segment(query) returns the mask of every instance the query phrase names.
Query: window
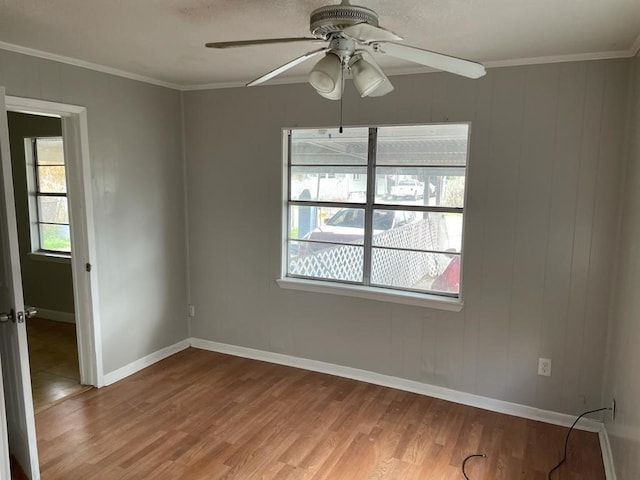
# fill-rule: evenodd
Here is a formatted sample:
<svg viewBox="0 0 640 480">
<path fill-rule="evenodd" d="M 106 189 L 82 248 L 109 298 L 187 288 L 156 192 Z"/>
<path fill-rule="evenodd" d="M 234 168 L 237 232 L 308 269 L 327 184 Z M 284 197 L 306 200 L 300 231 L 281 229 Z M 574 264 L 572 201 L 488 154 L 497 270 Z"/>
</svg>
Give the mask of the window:
<svg viewBox="0 0 640 480">
<path fill-rule="evenodd" d="M 410 295 L 421 294 L 433 297 L 455 299 L 460 297 L 462 244 L 466 171 L 468 152 L 469 125 L 465 123 L 365 128 L 345 128 L 341 134 L 337 129 L 296 129 L 288 132 L 288 143 L 286 179 L 288 188 L 284 231 L 286 235 L 283 275 L 287 279 L 322 281 L 337 286 L 359 286 L 376 291 Z"/>
<path fill-rule="evenodd" d="M 32 252 L 37 253 L 71 254 L 70 232 L 65 163 L 63 141 L 62 137 L 39 137 L 25 139 L 25 150 L 27 154 L 27 175 L 29 195 L 29 208 L 31 231 Z"/>
</svg>

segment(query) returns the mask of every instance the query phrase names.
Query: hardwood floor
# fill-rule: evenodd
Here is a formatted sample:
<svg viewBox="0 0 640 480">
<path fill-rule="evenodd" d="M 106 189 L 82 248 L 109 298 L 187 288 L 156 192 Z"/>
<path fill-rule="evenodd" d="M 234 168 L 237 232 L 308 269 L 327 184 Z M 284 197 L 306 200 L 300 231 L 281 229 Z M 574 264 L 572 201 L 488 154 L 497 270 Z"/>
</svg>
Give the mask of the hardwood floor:
<svg viewBox="0 0 640 480">
<path fill-rule="evenodd" d="M 472 458 L 466 465 L 470 480 L 546 480 L 546 472 L 560 459 L 567 429 L 352 380 L 190 348 L 109 387 L 82 393 L 40 412 L 36 417 L 42 480 L 71 479 L 315 479 L 411 479 L 461 480 L 461 463 L 468 454 L 485 453 L 487 458 Z M 600 480 L 605 479 L 597 434 L 573 431 L 567 463 L 553 476 L 554 480 Z"/>
<path fill-rule="evenodd" d="M 27 320 L 27 331 L 34 410 L 38 412 L 67 397 L 91 388 L 80 384 L 80 380 L 75 325 L 36 317 Z"/>
</svg>

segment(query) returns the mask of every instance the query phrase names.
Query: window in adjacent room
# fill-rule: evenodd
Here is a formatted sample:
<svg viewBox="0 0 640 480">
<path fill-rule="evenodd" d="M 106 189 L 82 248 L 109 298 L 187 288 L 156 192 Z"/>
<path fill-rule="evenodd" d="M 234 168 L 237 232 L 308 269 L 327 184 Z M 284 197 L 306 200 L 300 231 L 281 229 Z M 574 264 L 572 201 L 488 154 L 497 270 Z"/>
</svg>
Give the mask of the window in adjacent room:
<svg viewBox="0 0 640 480">
<path fill-rule="evenodd" d="M 364 287 L 372 291 L 427 295 L 455 299 L 460 297 L 465 192 L 469 136 L 469 123 L 364 128 L 345 128 L 341 134 L 337 129 L 295 129 L 288 132 L 288 150 L 285 175 L 287 192 L 284 231 L 286 235 L 283 269 L 283 277 L 300 281 L 320 281 L 335 286 Z"/>
<path fill-rule="evenodd" d="M 25 139 L 25 150 L 27 154 L 27 179 L 29 194 L 29 212 L 31 231 L 32 252 L 48 254 L 67 255 L 71 254 L 71 247 L 66 175 L 66 167 L 64 159 L 64 149 L 62 137 L 38 137 Z"/>
</svg>

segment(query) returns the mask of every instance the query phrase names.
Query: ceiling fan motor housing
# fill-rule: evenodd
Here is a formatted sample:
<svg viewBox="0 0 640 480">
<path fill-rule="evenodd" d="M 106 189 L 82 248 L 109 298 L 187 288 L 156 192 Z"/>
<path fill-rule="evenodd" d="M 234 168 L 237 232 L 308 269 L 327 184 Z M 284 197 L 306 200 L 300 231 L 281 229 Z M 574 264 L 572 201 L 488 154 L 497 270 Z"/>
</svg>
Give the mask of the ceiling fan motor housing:
<svg viewBox="0 0 640 480">
<path fill-rule="evenodd" d="M 361 23 L 366 23 L 377 27 L 379 25 L 378 20 L 378 15 L 372 10 L 361 6 L 351 5 L 347 2 L 341 3 L 343 4 L 321 7 L 313 11 L 310 18 L 310 30 L 313 35 L 318 38 L 327 39 L 334 33 L 340 32 L 345 27 Z"/>
</svg>

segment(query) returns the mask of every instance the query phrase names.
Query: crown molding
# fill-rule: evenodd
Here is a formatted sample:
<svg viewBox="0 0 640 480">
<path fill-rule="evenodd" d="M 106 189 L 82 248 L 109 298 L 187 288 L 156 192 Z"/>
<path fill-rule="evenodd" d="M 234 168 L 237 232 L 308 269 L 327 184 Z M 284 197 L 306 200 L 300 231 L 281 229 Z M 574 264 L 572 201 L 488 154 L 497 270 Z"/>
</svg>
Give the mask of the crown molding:
<svg viewBox="0 0 640 480">
<path fill-rule="evenodd" d="M 0 41 L 0 49 L 62 63 L 99 72 L 113 75 L 150 84 L 177 90 L 181 90 L 184 86 L 149 77 L 95 63 L 64 56 L 9 43 Z"/>
<path fill-rule="evenodd" d="M 245 87 L 246 81 L 223 82 L 188 85 L 183 85 L 165 81 L 150 77 L 133 73 L 99 64 L 0 41 L 0 49 L 62 63 L 163 87 L 181 91 L 194 91 Z M 615 51 L 551 56 L 534 57 L 482 62 L 488 68 L 497 68 L 530 65 L 571 62 L 601 60 L 635 57 L 640 51 L 640 34 L 628 49 Z M 385 74 L 389 76 L 412 75 L 438 72 L 425 66 L 404 68 L 385 69 Z M 279 77 L 261 86 L 281 85 L 307 83 L 307 76 L 298 76 L 285 78 Z"/>
<path fill-rule="evenodd" d="M 551 56 L 533 57 L 518 59 L 514 59 L 499 61 L 490 61 L 484 63 L 485 67 L 492 68 L 497 68 L 515 66 L 546 64 L 575 62 L 601 60 L 627 58 L 634 57 L 633 47 L 628 50 L 622 51 L 596 52 L 577 54 Z"/>
</svg>

